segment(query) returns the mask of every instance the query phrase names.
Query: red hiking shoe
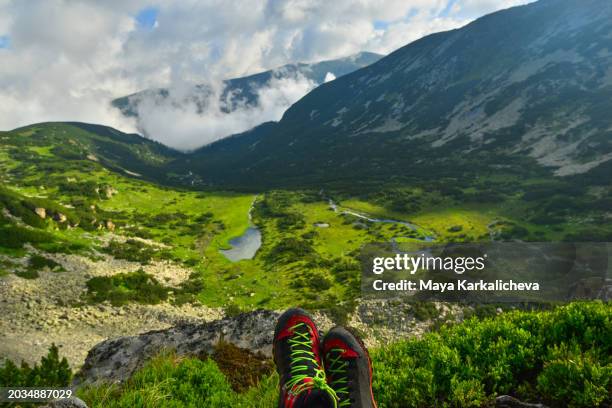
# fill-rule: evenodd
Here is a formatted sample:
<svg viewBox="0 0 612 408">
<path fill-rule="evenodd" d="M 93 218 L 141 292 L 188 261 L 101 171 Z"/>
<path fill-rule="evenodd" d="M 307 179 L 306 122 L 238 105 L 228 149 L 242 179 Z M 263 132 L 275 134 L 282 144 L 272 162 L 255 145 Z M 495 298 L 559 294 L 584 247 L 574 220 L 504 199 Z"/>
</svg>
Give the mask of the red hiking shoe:
<svg viewBox="0 0 612 408">
<path fill-rule="evenodd" d="M 300 309 L 289 309 L 279 317 L 274 335 L 273 350 L 274 359 L 279 376 L 280 388 L 279 408 L 337 408 L 337 398 L 332 388 L 328 385 L 320 356 L 319 332 L 311 317 L 304 311 Z"/>
<path fill-rule="evenodd" d="M 327 375 L 328 383 L 333 389 L 338 398 L 338 408 L 377 408 L 373 395 L 372 388 L 372 367 L 370 358 L 366 348 L 359 339 L 343 327 L 335 327 L 327 333 L 322 342 L 322 350 L 324 365 Z"/>
</svg>

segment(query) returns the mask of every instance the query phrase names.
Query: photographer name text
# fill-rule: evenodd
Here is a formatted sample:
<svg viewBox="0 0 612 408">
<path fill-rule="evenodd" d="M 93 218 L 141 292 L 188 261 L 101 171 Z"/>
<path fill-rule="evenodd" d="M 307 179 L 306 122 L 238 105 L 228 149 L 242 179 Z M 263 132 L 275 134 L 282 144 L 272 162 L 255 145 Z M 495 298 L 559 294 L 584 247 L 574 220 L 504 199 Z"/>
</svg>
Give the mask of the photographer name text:
<svg viewBox="0 0 612 408">
<path fill-rule="evenodd" d="M 457 280 L 453 282 L 438 282 L 431 280 L 421 280 L 402 280 L 395 282 L 388 282 L 381 280 L 375 280 L 372 285 L 373 289 L 377 291 L 433 291 L 437 292 L 468 291 L 540 291 L 539 282 L 516 282 L 512 280 L 479 281 Z"/>
</svg>

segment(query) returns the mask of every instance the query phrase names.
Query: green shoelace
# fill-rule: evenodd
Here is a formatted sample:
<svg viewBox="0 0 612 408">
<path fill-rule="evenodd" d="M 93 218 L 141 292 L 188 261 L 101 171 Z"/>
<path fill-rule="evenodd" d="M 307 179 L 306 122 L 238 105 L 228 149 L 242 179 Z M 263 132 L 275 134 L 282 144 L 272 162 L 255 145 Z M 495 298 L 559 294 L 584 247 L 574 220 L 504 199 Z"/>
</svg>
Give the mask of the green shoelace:
<svg viewBox="0 0 612 408">
<path fill-rule="evenodd" d="M 296 396 L 309 389 L 320 389 L 328 393 L 334 402 L 334 407 L 337 408 L 338 397 L 332 387 L 327 383 L 325 371 L 321 369 L 314 352 L 312 350 L 312 343 L 309 332 L 310 328 L 304 323 L 299 323 L 289 329 L 295 333 L 288 341 L 291 351 L 291 361 L 290 366 L 291 378 L 286 384 L 290 393 Z M 307 363 L 312 363 L 315 367 L 315 376 L 312 377 L 305 373 L 309 370 Z M 296 332 L 296 329 L 305 326 L 309 330 L 305 333 Z M 305 381 L 308 379 L 312 381 Z"/>
<path fill-rule="evenodd" d="M 342 359 L 342 353 L 345 351 L 341 349 L 331 349 L 327 354 L 327 360 L 329 364 L 327 370 L 331 377 L 330 385 L 333 389 L 339 399 L 339 408 L 350 407 L 351 403 L 349 396 L 348 379 L 347 373 L 348 369 L 348 361 Z M 334 359 L 333 353 L 337 355 Z"/>
</svg>

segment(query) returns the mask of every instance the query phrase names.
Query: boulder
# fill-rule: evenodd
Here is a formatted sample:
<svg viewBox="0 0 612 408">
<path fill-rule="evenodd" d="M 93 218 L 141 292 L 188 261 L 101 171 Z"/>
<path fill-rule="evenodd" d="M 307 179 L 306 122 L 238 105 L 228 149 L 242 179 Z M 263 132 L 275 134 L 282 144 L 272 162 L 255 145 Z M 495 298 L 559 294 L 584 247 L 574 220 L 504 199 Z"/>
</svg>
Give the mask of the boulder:
<svg viewBox="0 0 612 408">
<path fill-rule="evenodd" d="M 135 336 L 127 336 L 103 341 L 90 350 L 80 371 L 74 379 L 74 385 L 92 383 L 100 381 L 121 382 L 126 380 L 148 360 L 164 350 L 175 350 L 178 356 L 200 356 L 211 354 L 218 342 L 222 340 L 244 349 L 270 357 L 272 353 L 272 344 L 274 329 L 279 312 L 259 310 L 203 324 L 182 324 L 168 329 L 149 332 Z"/>
<path fill-rule="evenodd" d="M 511 396 L 506 395 L 502 395 L 497 397 L 495 401 L 495 407 L 498 408 L 547 408 L 546 406 L 540 403 L 529 403 L 523 402 Z"/>
<path fill-rule="evenodd" d="M 104 190 L 104 197 L 108 199 L 112 198 L 113 195 L 117 193 L 117 190 L 110 186 L 106 186 Z"/>
<path fill-rule="evenodd" d="M 46 209 L 41 207 L 36 207 L 34 211 L 40 218 L 45 219 L 46 217 Z"/>
<path fill-rule="evenodd" d="M 57 400 L 49 402 L 48 404 L 39 408 L 88 408 L 84 401 L 78 398 L 74 397 L 75 398 L 70 398 Z"/>
</svg>

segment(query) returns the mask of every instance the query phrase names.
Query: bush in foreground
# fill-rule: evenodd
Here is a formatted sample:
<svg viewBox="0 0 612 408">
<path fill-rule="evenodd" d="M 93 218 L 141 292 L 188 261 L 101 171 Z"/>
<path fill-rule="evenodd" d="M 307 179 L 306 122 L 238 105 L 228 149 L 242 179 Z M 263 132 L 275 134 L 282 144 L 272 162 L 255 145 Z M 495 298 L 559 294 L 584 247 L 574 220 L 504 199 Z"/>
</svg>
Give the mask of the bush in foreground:
<svg viewBox="0 0 612 408">
<path fill-rule="evenodd" d="M 180 359 L 171 353 L 161 355 L 153 359 L 141 370 L 134 375 L 122 388 L 116 385 L 106 385 L 85 388 L 80 391 L 80 397 L 85 400 L 90 408 L 153 407 L 184 408 L 216 407 L 249 408 L 266 408 L 275 406 L 277 380 L 275 376 L 266 377 L 256 386 L 243 393 L 238 393 L 233 390 L 228 380 L 213 360 L 185 359 Z"/>
<path fill-rule="evenodd" d="M 553 407 L 604 407 L 612 403 L 612 306 L 599 302 L 587 303 L 575 303 L 544 312 L 515 311 L 499 316 L 480 320 L 475 318 L 455 326 L 442 328 L 439 332 L 426 334 L 424 338 L 399 342 L 372 352 L 374 368 L 374 391 L 380 408 L 404 407 L 487 407 L 497 395 L 510 394 L 525 400 L 542 401 Z M 163 407 L 186 406 L 229 407 L 274 407 L 278 385 L 276 375 L 265 376 L 258 385 L 243 393 L 234 392 L 214 362 L 189 359 L 180 361 L 161 358 L 152 362 L 140 372 L 123 388 L 91 388 L 81 395 L 94 406 L 125 407 Z M 106 405 L 97 399 L 100 394 L 113 396 Z M 158 399 L 149 399 L 154 390 Z"/>
<path fill-rule="evenodd" d="M 423 338 L 398 342 L 372 351 L 374 370 L 374 392 L 380 408 L 439 407 L 488 407 L 497 395 L 510 394 L 527 401 L 541 401 L 552 407 L 609 407 L 612 402 L 612 304 L 599 302 L 572 303 L 549 311 L 530 312 L 516 311 L 481 320 L 473 318 L 461 324 L 442 328 L 438 332 L 426 334 Z M 77 393 L 92 407 L 203 407 L 268 408 L 276 405 L 278 381 L 276 374 L 265 375 L 251 388 L 236 387 L 237 381 L 244 382 L 243 374 L 231 358 L 231 364 L 216 363 L 214 359 L 181 358 L 169 353 L 154 358 L 123 385 L 99 385 L 82 389 Z M 57 349 L 49 375 L 41 374 L 43 378 L 57 378 Z M 12 384 L 10 373 L 16 369 L 0 371 L 1 384 Z"/>
<path fill-rule="evenodd" d="M 557 407 L 596 407 L 611 403 L 612 369 L 612 307 L 608 304 L 594 303 L 575 303 L 546 312 L 511 312 L 498 317 L 481 320 L 473 319 L 456 326 L 444 328 L 437 333 L 430 333 L 422 339 L 400 342 L 373 352 L 376 394 L 381 407 L 473 406 L 480 406 L 497 395 L 512 394 L 524 399 L 540 400 Z"/>
<path fill-rule="evenodd" d="M 20 366 L 15 365 L 12 361 L 6 360 L 0 363 L 0 387 L 64 387 L 68 386 L 72 378 L 72 373 L 67 361 L 64 357 L 60 359 L 58 348 L 53 344 L 49 350 L 48 355 L 42 358 L 40 363 L 31 367 L 27 364 L 22 362 Z"/>
</svg>

